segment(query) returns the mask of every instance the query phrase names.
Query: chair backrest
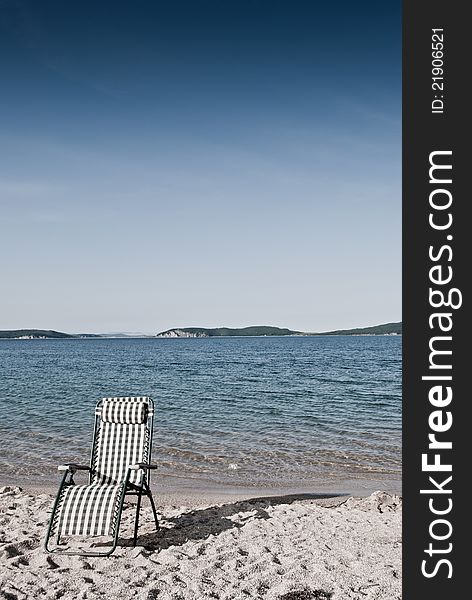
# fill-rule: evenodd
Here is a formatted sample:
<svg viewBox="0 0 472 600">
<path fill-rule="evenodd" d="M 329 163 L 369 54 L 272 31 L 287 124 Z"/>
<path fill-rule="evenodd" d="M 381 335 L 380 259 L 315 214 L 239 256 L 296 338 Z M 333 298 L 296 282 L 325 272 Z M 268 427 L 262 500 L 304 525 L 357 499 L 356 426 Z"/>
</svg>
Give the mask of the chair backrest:
<svg viewBox="0 0 472 600">
<path fill-rule="evenodd" d="M 150 397 L 115 397 L 113 398 L 104 398 L 97 403 L 95 414 L 95 429 L 91 465 L 91 483 L 102 485 L 120 483 L 124 481 L 128 467 L 141 462 L 146 463 L 150 462 L 151 456 L 153 417 L 153 403 Z M 141 485 L 144 477 L 149 479 L 147 473 L 141 470 L 131 471 L 129 482 L 137 486 Z"/>
</svg>

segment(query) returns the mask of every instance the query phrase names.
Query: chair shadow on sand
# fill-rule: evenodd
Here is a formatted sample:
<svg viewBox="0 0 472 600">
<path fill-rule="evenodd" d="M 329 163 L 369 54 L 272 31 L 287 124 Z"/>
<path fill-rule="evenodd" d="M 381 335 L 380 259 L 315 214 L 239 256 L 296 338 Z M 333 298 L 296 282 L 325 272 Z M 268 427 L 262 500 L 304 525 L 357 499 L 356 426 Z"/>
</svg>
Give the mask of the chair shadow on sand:
<svg viewBox="0 0 472 600">
<path fill-rule="evenodd" d="M 270 518 L 267 508 L 283 504 L 289 504 L 302 500 L 319 500 L 335 498 L 334 506 L 344 503 L 346 496 L 339 494 L 294 494 L 292 495 L 259 497 L 201 509 L 196 508 L 174 517 L 166 517 L 160 513 L 161 526 L 158 531 L 137 536 L 137 546 L 144 547 L 146 551 L 155 552 L 173 546 L 181 546 L 190 540 L 199 541 L 204 541 L 211 535 L 215 536 L 227 530 L 242 528 L 249 520 L 260 519 L 266 520 Z M 134 545 L 132 538 L 119 537 L 118 546 L 127 547 Z"/>
</svg>

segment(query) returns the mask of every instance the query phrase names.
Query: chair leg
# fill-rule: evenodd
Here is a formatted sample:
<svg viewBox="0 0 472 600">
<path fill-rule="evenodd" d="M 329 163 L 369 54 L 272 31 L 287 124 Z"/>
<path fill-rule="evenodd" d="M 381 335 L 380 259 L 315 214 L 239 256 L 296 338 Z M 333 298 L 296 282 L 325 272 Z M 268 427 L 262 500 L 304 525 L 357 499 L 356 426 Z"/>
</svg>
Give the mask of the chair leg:
<svg viewBox="0 0 472 600">
<path fill-rule="evenodd" d="M 154 517 L 154 518 L 156 529 L 157 530 L 159 529 L 159 525 L 157 513 L 155 505 L 151 491 L 149 489 L 148 494 L 148 496 L 150 501 Z"/>
<path fill-rule="evenodd" d="M 133 546 L 136 546 L 137 541 L 137 537 L 139 522 L 139 517 L 141 505 L 142 493 L 142 487 L 138 495 L 136 513 L 135 524 L 134 531 Z"/>
<path fill-rule="evenodd" d="M 153 512 L 156 529 L 157 531 L 159 528 L 159 523 L 157 513 L 151 490 L 149 485 L 145 480 L 144 484 L 146 492 L 146 494 L 149 498 Z"/>
</svg>

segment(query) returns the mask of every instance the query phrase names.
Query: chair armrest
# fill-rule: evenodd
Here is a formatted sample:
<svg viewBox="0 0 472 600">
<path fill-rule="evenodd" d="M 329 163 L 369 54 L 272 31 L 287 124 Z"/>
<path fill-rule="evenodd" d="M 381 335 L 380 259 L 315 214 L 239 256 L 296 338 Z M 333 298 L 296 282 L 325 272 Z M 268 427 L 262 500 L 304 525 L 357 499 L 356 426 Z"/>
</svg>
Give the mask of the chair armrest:
<svg viewBox="0 0 472 600">
<path fill-rule="evenodd" d="M 138 464 L 130 465 L 129 468 L 130 470 L 149 469 L 147 470 L 153 469 L 157 469 L 157 465 L 150 464 L 146 463 L 136 463 Z"/>
<path fill-rule="evenodd" d="M 71 471 L 69 472 L 74 473 L 77 471 L 81 470 L 90 471 L 90 467 L 89 466 L 79 465 L 72 463 L 71 464 L 59 465 L 58 467 L 58 471 Z"/>
</svg>

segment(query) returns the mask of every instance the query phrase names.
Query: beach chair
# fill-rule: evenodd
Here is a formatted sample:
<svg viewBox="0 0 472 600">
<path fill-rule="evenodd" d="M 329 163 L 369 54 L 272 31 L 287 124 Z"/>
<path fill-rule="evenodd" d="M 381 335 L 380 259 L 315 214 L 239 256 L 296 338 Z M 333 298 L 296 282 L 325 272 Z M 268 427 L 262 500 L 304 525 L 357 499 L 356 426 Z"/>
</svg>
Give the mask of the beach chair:
<svg viewBox="0 0 472 600">
<path fill-rule="evenodd" d="M 149 497 L 157 530 L 159 526 L 156 510 L 150 487 L 150 470 L 155 469 L 155 465 L 150 464 L 151 456 L 153 424 L 153 400 L 148 397 L 117 397 L 100 399 L 95 410 L 95 422 L 90 466 L 68 464 L 59 466 L 58 470 L 64 473 L 53 508 L 44 546 L 47 552 L 85 556 L 110 556 L 116 548 L 122 511 L 125 497 L 129 495 L 137 496 L 133 544 L 136 545 L 142 496 Z M 112 547 L 106 546 L 106 551 L 72 550 L 60 546 L 61 540 L 70 536 L 94 537 L 99 536 L 112 536 Z M 74 483 L 74 476 L 77 471 L 88 471 L 88 482 L 85 486 Z M 56 547 L 50 548 L 50 538 L 56 536 Z"/>
</svg>

